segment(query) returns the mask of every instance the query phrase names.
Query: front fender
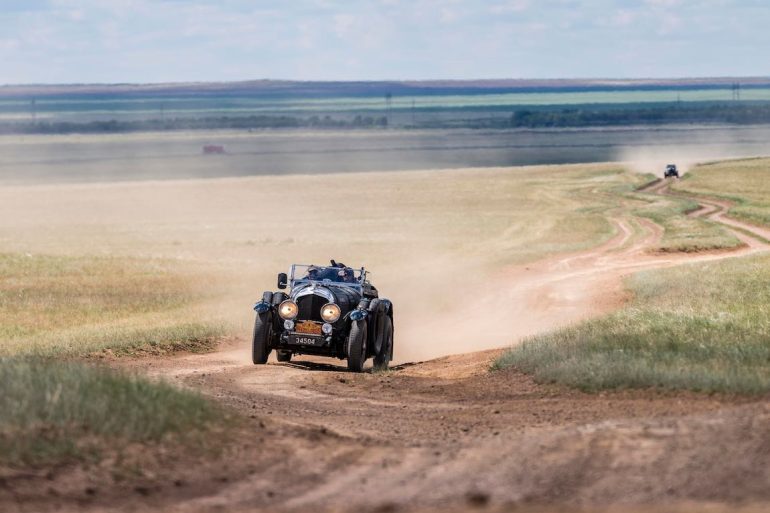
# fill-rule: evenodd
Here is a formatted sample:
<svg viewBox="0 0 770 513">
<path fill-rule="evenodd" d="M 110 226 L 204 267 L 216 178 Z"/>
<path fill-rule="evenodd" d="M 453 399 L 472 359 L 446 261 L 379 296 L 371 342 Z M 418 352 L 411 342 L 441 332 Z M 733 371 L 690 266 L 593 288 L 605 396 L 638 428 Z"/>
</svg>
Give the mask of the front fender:
<svg viewBox="0 0 770 513">
<path fill-rule="evenodd" d="M 258 301 L 253 307 L 254 311 L 258 313 L 258 314 L 262 314 L 267 312 L 271 310 L 271 305 L 268 303 L 264 301 Z"/>
</svg>

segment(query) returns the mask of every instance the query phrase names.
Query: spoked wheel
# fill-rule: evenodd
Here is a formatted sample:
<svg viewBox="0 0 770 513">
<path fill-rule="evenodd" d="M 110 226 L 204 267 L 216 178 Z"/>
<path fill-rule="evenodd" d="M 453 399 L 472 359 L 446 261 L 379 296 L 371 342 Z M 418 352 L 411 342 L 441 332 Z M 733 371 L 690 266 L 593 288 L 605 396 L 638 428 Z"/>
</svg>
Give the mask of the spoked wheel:
<svg viewBox="0 0 770 513">
<path fill-rule="evenodd" d="M 266 363 L 271 350 L 269 346 L 269 342 L 272 334 L 272 320 L 269 312 L 257 314 L 253 333 L 252 350 L 252 360 L 254 364 L 264 364 Z"/>
<path fill-rule="evenodd" d="M 353 372 L 362 372 L 366 360 L 367 340 L 367 324 L 365 319 L 358 321 L 353 321 L 350 332 L 347 339 L 347 365 L 349 370 Z"/>
<path fill-rule="evenodd" d="M 377 336 L 381 337 L 380 349 L 374 358 L 374 366 L 375 370 L 386 370 L 392 358 L 393 348 L 393 326 L 391 318 L 386 315 L 382 327 L 382 332 Z"/>
</svg>

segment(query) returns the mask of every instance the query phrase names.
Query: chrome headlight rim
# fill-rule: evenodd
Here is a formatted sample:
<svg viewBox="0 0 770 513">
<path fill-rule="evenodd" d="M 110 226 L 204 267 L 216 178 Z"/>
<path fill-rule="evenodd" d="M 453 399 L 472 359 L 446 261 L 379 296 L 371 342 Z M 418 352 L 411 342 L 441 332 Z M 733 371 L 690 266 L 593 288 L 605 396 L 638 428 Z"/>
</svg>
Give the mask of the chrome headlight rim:
<svg viewBox="0 0 770 513">
<path fill-rule="evenodd" d="M 298 312 L 298 305 L 292 299 L 287 299 L 280 303 L 278 309 L 278 313 L 281 318 L 285 320 L 293 320 L 297 318 Z"/>
<path fill-rule="evenodd" d="M 333 303 L 327 303 L 321 307 L 320 314 L 324 322 L 332 324 L 339 320 L 341 316 L 341 309 L 337 304 Z"/>
</svg>

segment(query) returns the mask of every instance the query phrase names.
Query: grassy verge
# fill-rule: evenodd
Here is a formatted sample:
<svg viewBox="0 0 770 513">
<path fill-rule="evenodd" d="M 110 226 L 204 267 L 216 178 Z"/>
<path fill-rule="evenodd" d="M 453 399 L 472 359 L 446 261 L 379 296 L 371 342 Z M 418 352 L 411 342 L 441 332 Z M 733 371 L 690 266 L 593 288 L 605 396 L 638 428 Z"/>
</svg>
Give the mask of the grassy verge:
<svg viewBox="0 0 770 513">
<path fill-rule="evenodd" d="M 756 158 L 721 162 L 710 163 L 697 166 L 692 172 L 686 175 L 687 179 L 675 184 L 673 189 L 685 193 L 710 196 L 729 200 L 734 202 L 735 206 L 731 208 L 729 214 L 734 217 L 752 223 L 760 225 L 770 225 L 770 166 L 770 158 Z"/>
<path fill-rule="evenodd" d="M 629 306 L 614 314 L 548 334 L 531 338 L 506 352 L 493 364 L 496 369 L 513 367 L 533 375 L 540 382 L 558 383 L 590 391 L 607 389 L 656 387 L 668 389 L 747 394 L 770 394 L 770 310 L 766 309 L 770 298 L 770 256 L 765 255 L 640 273 L 629 279 L 628 285 L 636 297 Z"/>
<path fill-rule="evenodd" d="M 201 314 L 198 304 L 207 298 L 212 288 L 202 273 L 171 261 L 128 258 L 71 257 L 0 254 L 0 388 L 0 465 L 17 466 L 55 464 L 73 459 L 98 458 L 132 444 L 179 443 L 198 448 L 204 433 L 221 422 L 222 412 L 196 393 L 180 390 L 167 384 L 142 379 L 72 359 L 105 352 L 116 354 L 172 351 L 177 349 L 198 350 L 208 348 L 226 331 L 224 325 Z"/>
<path fill-rule="evenodd" d="M 148 444 L 163 442 L 199 445 L 204 431 L 220 422 L 224 414 L 199 395 L 164 384 L 126 375 L 104 368 L 76 362 L 64 362 L 47 359 L 14 357 L 0 359 L 0 381 L 4 390 L 0 397 L 0 465 L 42 465 L 74 459 L 98 458 L 104 452 L 119 451 L 128 445 L 137 443 Z"/>
</svg>

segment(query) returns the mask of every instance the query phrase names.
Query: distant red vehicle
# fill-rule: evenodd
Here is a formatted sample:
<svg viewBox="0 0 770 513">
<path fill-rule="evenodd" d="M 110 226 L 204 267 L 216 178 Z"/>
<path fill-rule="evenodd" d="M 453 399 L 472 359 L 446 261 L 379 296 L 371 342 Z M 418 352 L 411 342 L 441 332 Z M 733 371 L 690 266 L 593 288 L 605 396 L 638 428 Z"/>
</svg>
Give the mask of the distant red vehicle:
<svg viewBox="0 0 770 513">
<path fill-rule="evenodd" d="M 204 146 L 203 147 L 203 154 L 225 154 L 225 150 L 224 146 L 220 145 L 206 145 Z"/>
</svg>

